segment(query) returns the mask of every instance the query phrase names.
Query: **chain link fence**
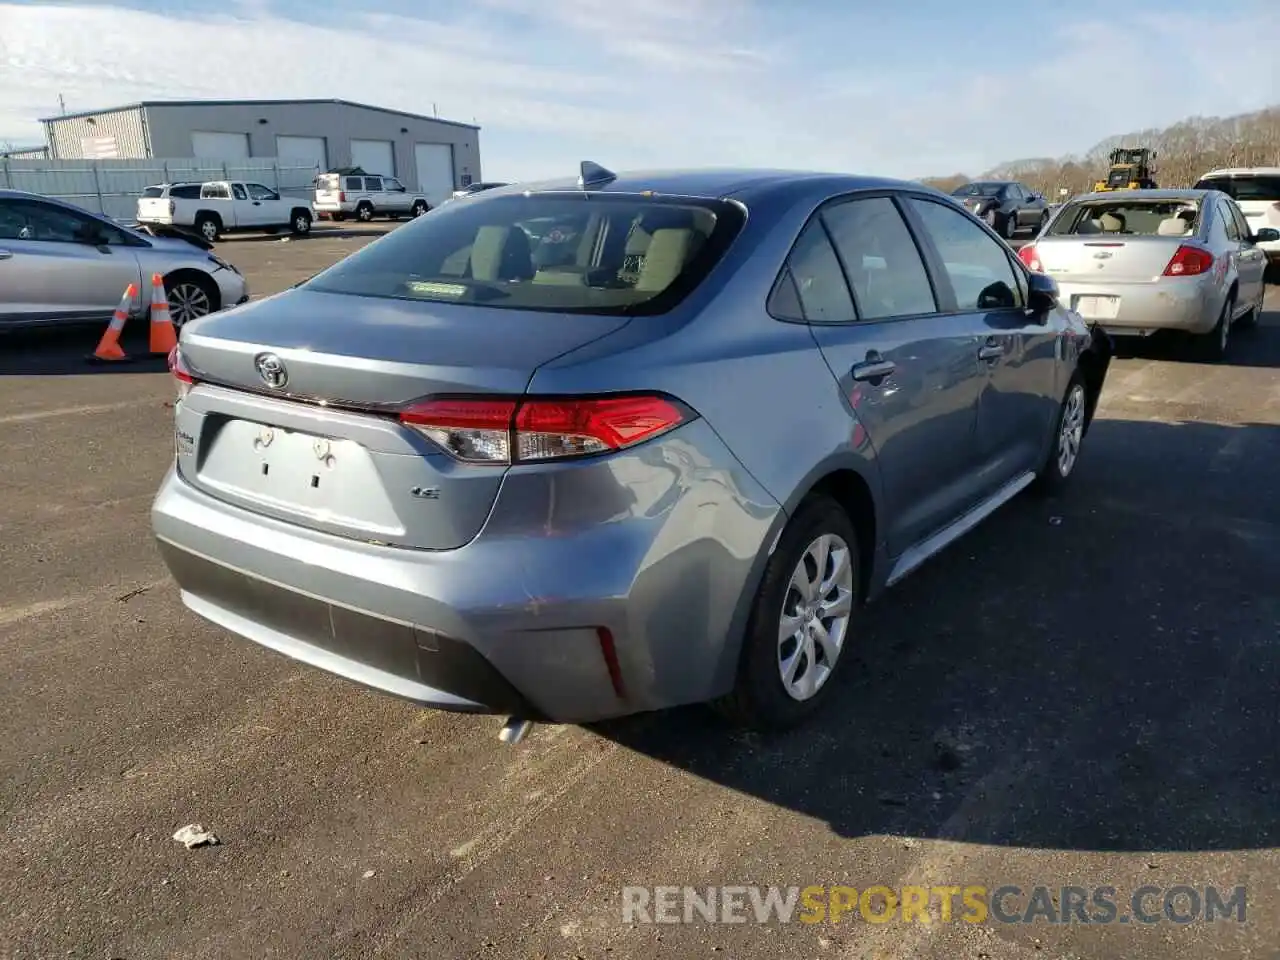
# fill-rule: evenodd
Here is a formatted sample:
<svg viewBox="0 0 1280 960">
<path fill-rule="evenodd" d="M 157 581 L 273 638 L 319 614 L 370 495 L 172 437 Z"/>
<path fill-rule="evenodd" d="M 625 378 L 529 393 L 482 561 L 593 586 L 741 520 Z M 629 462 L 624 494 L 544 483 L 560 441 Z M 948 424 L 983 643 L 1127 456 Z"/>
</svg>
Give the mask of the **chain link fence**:
<svg viewBox="0 0 1280 960">
<path fill-rule="evenodd" d="M 136 201 L 147 186 L 166 183 L 220 180 L 239 180 L 262 184 L 285 196 L 311 199 L 317 167 L 273 158 L 258 158 L 227 161 L 185 158 L 173 159 L 156 158 L 135 160 L 88 160 L 0 159 L 0 187 L 30 192 L 61 200 L 126 223 L 133 222 L 136 214 Z"/>
</svg>

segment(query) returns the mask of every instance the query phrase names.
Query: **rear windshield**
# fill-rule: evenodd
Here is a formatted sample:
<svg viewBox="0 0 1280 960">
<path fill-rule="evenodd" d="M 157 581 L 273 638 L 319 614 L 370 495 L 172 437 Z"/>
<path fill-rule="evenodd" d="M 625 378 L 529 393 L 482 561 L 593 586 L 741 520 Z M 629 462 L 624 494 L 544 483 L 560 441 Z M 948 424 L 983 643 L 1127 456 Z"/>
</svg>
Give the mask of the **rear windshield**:
<svg viewBox="0 0 1280 960">
<path fill-rule="evenodd" d="M 1199 202 L 1192 200 L 1138 201 L 1130 200 L 1069 205 L 1054 221 L 1048 231 L 1049 236 L 1104 234 L 1132 236 L 1171 236 L 1188 235 L 1198 229 L 1200 214 Z"/>
<path fill-rule="evenodd" d="M 158 198 L 163 196 L 163 187 L 159 186 L 149 186 L 144 189 L 142 193 L 142 198 Z"/>
<path fill-rule="evenodd" d="M 315 182 L 316 189 L 323 190 L 338 190 L 339 175 L 329 174 L 321 174 L 316 177 Z"/>
<path fill-rule="evenodd" d="M 730 202 L 584 193 L 542 193 L 512 196 L 492 195 L 467 204 L 446 205 L 395 231 L 313 278 L 306 286 L 327 292 L 527 310 L 610 315 L 646 315 L 666 312 L 696 287 L 720 258 L 742 225 L 742 209 Z"/>
<path fill-rule="evenodd" d="M 951 196 L 960 197 L 990 197 L 995 196 L 1004 188 L 1005 184 L 999 183 L 971 183 L 954 190 Z"/>
<path fill-rule="evenodd" d="M 1227 194 L 1237 201 L 1259 201 L 1275 203 L 1280 202 L 1280 175 L 1245 175 L 1241 176 L 1207 178 L 1201 180 L 1195 185 L 1197 189 L 1213 189 Z"/>
</svg>

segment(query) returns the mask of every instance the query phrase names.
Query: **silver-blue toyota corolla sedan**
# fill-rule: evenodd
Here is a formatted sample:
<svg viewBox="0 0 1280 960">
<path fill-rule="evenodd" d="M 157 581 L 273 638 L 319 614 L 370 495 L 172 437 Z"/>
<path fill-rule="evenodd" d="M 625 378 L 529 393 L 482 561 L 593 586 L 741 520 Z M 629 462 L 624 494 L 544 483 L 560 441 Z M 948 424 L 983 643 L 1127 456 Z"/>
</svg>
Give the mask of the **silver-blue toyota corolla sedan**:
<svg viewBox="0 0 1280 960">
<path fill-rule="evenodd" d="M 709 700 L 750 726 L 781 727 L 801 721 L 829 697 L 858 637 L 858 608 L 1026 488 L 1057 489 L 1072 475 L 1111 357 L 1108 339 L 1058 303 L 1053 279 L 1028 272 L 1000 237 L 948 198 L 918 184 L 853 176 L 742 170 L 617 174 L 586 162 L 578 180 L 501 188 L 427 214 L 287 292 L 188 324 L 170 361 L 177 382 L 176 459 L 153 505 L 154 532 L 188 608 L 229 630 L 296 659 L 432 708 L 509 714 L 516 719 L 579 722 Z"/>
</svg>

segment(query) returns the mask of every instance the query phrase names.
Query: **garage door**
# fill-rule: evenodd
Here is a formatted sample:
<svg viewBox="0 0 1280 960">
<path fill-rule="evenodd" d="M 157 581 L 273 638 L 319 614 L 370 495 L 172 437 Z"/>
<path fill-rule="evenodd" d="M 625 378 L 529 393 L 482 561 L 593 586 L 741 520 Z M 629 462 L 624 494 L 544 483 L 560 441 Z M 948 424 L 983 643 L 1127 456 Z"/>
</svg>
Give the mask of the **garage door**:
<svg viewBox="0 0 1280 960">
<path fill-rule="evenodd" d="M 324 172 L 328 170 L 326 143 L 324 137 L 276 136 L 277 157 L 282 164 L 292 167 L 312 167 L 317 172 Z"/>
<path fill-rule="evenodd" d="M 362 168 L 365 172 L 382 176 L 395 176 L 392 142 L 388 141 L 372 140 L 351 140 L 352 165 Z"/>
<path fill-rule="evenodd" d="M 419 190 L 433 207 L 445 201 L 455 189 L 452 145 L 448 144 L 420 144 L 415 145 L 414 151 Z"/>
<path fill-rule="evenodd" d="M 192 136 L 193 157 L 227 160 L 250 158 L 248 134 L 239 133 L 209 132 L 193 131 Z"/>
</svg>

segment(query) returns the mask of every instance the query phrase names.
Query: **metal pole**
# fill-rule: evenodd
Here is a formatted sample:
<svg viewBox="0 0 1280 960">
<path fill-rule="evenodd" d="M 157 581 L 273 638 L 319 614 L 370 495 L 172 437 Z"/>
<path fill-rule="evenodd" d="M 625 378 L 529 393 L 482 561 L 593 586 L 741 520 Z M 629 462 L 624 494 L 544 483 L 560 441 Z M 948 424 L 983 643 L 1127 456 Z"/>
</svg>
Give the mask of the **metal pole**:
<svg viewBox="0 0 1280 960">
<path fill-rule="evenodd" d="M 101 213 L 106 214 L 102 193 L 99 173 L 99 169 L 97 161 L 91 161 L 91 169 L 93 173 L 95 192 L 97 198 L 99 211 Z"/>
</svg>

